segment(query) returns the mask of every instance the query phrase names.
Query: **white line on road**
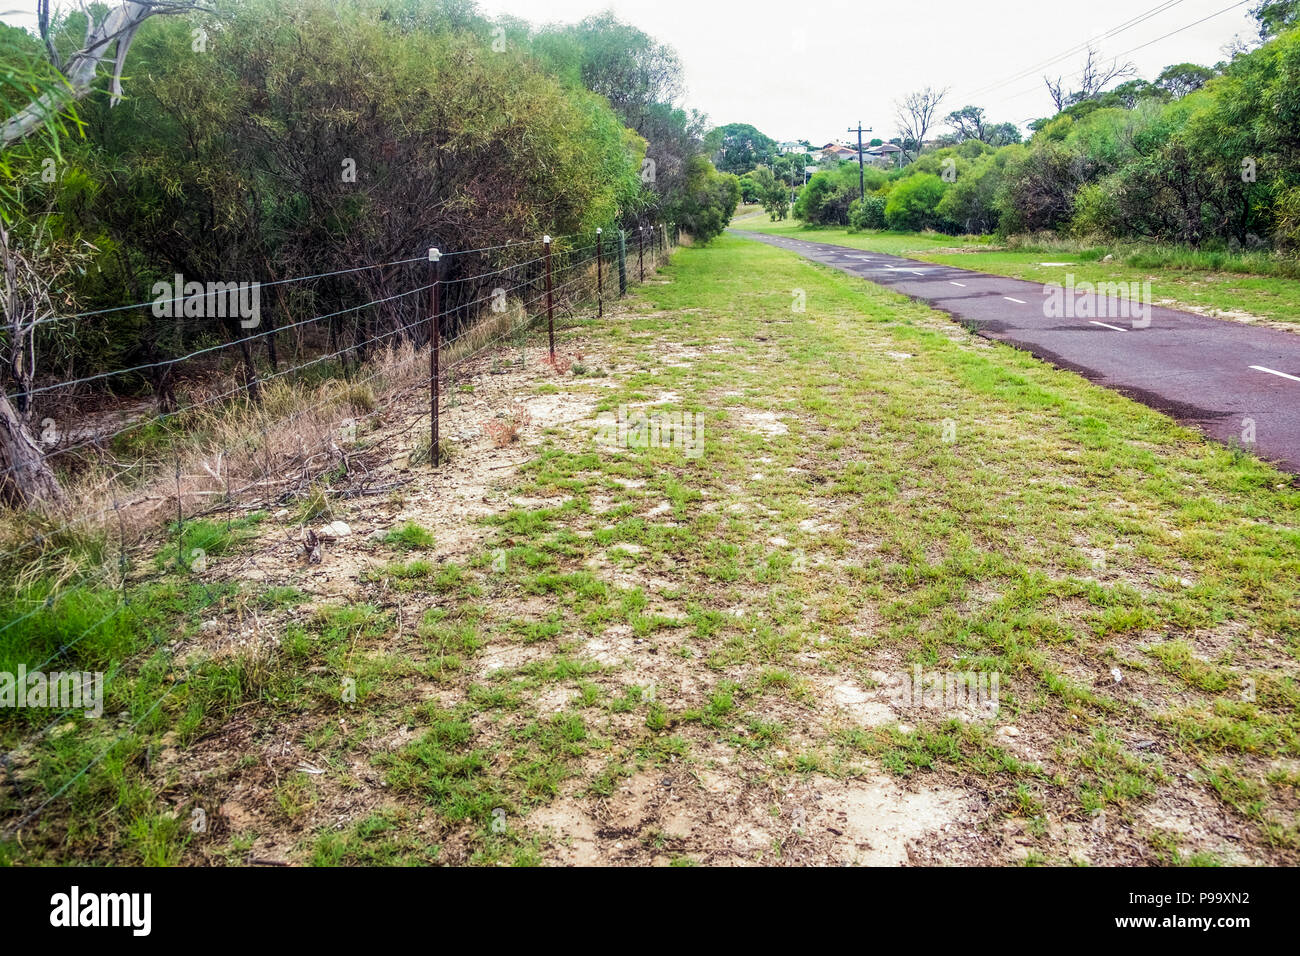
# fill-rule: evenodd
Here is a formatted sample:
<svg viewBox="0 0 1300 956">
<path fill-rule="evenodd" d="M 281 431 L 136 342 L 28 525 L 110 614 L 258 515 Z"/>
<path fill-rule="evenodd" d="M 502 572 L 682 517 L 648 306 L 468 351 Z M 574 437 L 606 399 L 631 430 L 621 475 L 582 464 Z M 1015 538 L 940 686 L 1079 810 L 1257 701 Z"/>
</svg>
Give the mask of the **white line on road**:
<svg viewBox="0 0 1300 956">
<path fill-rule="evenodd" d="M 950 280 L 950 284 L 961 287 L 966 287 L 965 284 L 958 282 Z"/>
<path fill-rule="evenodd" d="M 1298 382 L 1300 382 L 1300 377 L 1286 373 L 1260 366 L 1252 365 L 1251 369 L 1267 373 Z"/>
<path fill-rule="evenodd" d="M 1129 330 L 1115 326 L 1102 322 L 1093 320 L 1091 323 L 1092 324 L 1116 331 L 1121 332 L 1125 332 Z"/>
<path fill-rule="evenodd" d="M 1019 304 L 1028 304 L 1022 300 L 1017 299 L 1009 296 L 1004 296 L 1004 299 Z"/>
</svg>

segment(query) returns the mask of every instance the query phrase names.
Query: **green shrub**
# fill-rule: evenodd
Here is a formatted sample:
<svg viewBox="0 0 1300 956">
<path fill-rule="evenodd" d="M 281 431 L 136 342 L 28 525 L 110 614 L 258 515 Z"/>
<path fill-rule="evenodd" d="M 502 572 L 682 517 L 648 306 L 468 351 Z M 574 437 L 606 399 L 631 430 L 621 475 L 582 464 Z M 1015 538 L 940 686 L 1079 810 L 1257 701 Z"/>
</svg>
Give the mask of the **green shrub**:
<svg viewBox="0 0 1300 956">
<path fill-rule="evenodd" d="M 886 228 L 886 198 L 882 195 L 870 194 L 862 199 L 856 200 L 850 205 L 849 216 L 850 231 L 879 230 Z"/>
<path fill-rule="evenodd" d="M 945 222 L 937 210 L 945 192 L 946 185 L 940 177 L 927 173 L 920 173 L 906 178 L 897 183 L 890 192 L 885 209 L 886 222 L 889 229 L 903 231 L 915 231 L 940 228 Z"/>
</svg>

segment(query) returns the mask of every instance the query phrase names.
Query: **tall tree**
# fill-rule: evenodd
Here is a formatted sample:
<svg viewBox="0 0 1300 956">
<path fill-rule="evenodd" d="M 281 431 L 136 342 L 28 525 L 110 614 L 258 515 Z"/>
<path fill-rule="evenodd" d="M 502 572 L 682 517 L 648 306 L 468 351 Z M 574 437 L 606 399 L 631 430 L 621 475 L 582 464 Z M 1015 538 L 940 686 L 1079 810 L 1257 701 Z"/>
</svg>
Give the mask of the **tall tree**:
<svg viewBox="0 0 1300 956">
<path fill-rule="evenodd" d="M 1257 20 L 1260 40 L 1268 40 L 1300 24 L 1300 0 L 1263 0 L 1251 10 L 1251 15 Z"/>
<path fill-rule="evenodd" d="M 972 105 L 968 105 L 947 115 L 944 120 L 954 131 L 959 142 L 971 139 L 986 141 L 986 124 L 983 109 Z"/>
<path fill-rule="evenodd" d="M 750 124 L 733 123 L 713 129 L 706 138 L 706 145 L 712 154 L 713 161 L 718 170 L 738 174 L 748 172 L 757 166 L 771 163 L 777 154 L 777 143 Z"/>
<path fill-rule="evenodd" d="M 1168 66 L 1161 72 L 1153 85 L 1169 94 L 1173 99 L 1179 99 L 1199 89 L 1215 76 L 1215 71 L 1211 68 L 1191 63 L 1181 63 Z"/>
<path fill-rule="evenodd" d="M 1090 45 L 1087 50 L 1083 66 L 1076 76 L 1073 90 L 1067 85 L 1064 77 L 1060 76 L 1053 80 L 1044 75 L 1044 82 L 1058 112 L 1069 106 L 1095 98 L 1116 80 L 1133 76 L 1137 73 L 1136 66 L 1131 62 L 1120 63 L 1116 58 L 1105 64 L 1098 51 Z"/>
<path fill-rule="evenodd" d="M 927 86 L 925 89 L 911 93 L 896 104 L 898 128 L 902 136 L 905 150 L 913 154 L 912 159 L 918 158 L 923 149 L 926 135 L 933 128 L 940 105 L 948 92 L 947 88 L 940 90 Z"/>
</svg>

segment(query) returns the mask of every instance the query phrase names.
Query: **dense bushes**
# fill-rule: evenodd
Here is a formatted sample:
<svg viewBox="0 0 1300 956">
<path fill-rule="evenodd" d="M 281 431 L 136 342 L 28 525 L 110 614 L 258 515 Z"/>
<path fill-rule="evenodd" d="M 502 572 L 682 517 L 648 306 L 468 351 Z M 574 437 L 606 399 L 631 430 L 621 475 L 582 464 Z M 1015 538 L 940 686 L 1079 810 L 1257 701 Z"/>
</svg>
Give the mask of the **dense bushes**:
<svg viewBox="0 0 1300 956">
<path fill-rule="evenodd" d="M 189 281 L 269 281 L 308 274 L 337 273 L 325 281 L 276 287 L 263 307 L 272 323 L 384 301 L 329 324 L 330 345 L 373 341 L 388 330 L 421 329 L 419 296 L 393 297 L 423 281 L 419 266 L 356 271 L 357 265 L 410 260 L 434 244 L 449 251 L 496 247 L 531 236 L 588 234 L 596 228 L 674 219 L 703 242 L 722 231 L 740 195 L 734 178 L 716 173 L 704 154 L 700 120 L 673 105 L 681 70 L 670 51 L 609 16 L 533 33 L 511 20 L 506 43 L 494 48 L 494 24 L 462 0 L 224 0 L 216 12 L 150 18 L 137 33 L 128 58 L 126 98 L 111 110 L 103 93 L 81 103 L 85 137 L 54 157 L 32 146 L 4 150 L 0 194 L 21 197 L 1 208 L 14 249 L 41 249 L 41 267 L 62 313 L 147 301 L 156 278 L 180 273 Z M 114 312 L 96 324 L 96 335 L 77 335 L 75 322 L 42 325 L 35 350 L 43 366 L 71 378 L 84 371 L 151 363 L 237 333 L 214 322 L 178 323 L 139 309 Z M 54 26 L 59 47 L 77 44 L 85 26 L 76 12 Z M 444 300 L 451 309 L 481 298 L 469 283 L 454 283 Z M 447 261 L 448 278 L 487 271 L 472 255 Z M 13 30 L 5 42 L 31 58 L 43 56 L 39 41 Z M 206 50 L 195 52 L 194 30 L 207 30 Z"/>
<path fill-rule="evenodd" d="M 888 228 L 895 230 L 920 230 L 937 228 L 945 222 L 936 210 L 944 195 L 945 184 L 940 177 L 929 173 L 920 173 L 901 180 L 890 191 L 886 200 L 885 215 Z"/>
<path fill-rule="evenodd" d="M 844 163 L 834 169 L 820 171 L 813 175 L 799 195 L 794 208 L 794 216 L 806 222 L 824 225 L 850 225 L 850 205 L 860 197 L 859 167 L 856 163 Z M 885 173 L 873 167 L 867 167 L 861 171 L 866 189 L 870 193 L 881 188 L 888 179 Z"/>
<path fill-rule="evenodd" d="M 857 196 L 857 167 L 852 162 L 814 176 L 796 204 L 795 214 L 807 223 L 879 228 L 878 200 L 884 199 L 885 228 L 1012 234 L 1048 231 L 1080 237 L 1140 239 L 1237 248 L 1270 247 L 1285 251 L 1300 248 L 1300 30 L 1293 29 L 1249 53 L 1240 54 L 1219 70 L 1180 64 L 1166 71 L 1155 85 L 1132 80 L 1113 91 L 1074 105 L 1040 124 L 1030 142 L 995 149 L 975 139 L 926 153 L 901 171 L 869 171 L 872 203 L 849 209 Z"/>
<path fill-rule="evenodd" d="M 878 230 L 886 228 L 886 200 L 882 195 L 870 194 L 860 199 L 856 200 L 850 205 L 849 224 L 851 231 L 872 230 Z"/>
<path fill-rule="evenodd" d="M 731 173 L 719 173 L 705 156 L 692 157 L 689 164 L 685 188 L 668 210 L 669 217 L 692 235 L 693 239 L 706 243 L 724 231 L 731 219 L 741 198 L 740 179 Z"/>
</svg>

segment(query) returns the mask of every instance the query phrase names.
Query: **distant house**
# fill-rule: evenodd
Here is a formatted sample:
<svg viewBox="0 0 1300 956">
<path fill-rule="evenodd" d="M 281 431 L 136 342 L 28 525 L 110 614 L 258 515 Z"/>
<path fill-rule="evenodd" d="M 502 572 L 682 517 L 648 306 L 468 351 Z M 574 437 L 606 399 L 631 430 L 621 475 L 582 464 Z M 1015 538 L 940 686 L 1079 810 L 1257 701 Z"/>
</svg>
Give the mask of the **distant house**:
<svg viewBox="0 0 1300 956">
<path fill-rule="evenodd" d="M 866 159 L 876 165 L 887 167 L 900 161 L 899 155 L 903 152 L 900 147 L 890 143 L 885 143 L 880 146 L 863 149 Z"/>
<path fill-rule="evenodd" d="M 830 144 L 822 150 L 824 156 L 834 156 L 843 160 L 856 160 L 858 156 L 856 149 L 838 144 Z"/>
</svg>

